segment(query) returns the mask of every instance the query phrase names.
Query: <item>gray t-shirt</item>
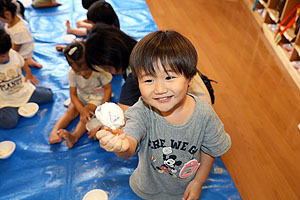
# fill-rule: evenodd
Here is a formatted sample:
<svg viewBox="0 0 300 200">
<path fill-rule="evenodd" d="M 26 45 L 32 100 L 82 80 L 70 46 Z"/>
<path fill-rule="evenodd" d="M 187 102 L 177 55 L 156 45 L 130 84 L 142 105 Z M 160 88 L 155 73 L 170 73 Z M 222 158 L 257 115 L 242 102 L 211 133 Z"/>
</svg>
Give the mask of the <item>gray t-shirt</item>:
<svg viewBox="0 0 300 200">
<path fill-rule="evenodd" d="M 130 185 L 132 189 L 136 194 L 145 199 L 173 199 L 181 199 L 184 192 L 188 184 L 194 177 L 197 171 L 197 166 L 200 160 L 200 150 L 214 157 L 218 157 L 227 152 L 231 145 L 230 137 L 224 130 L 224 126 L 213 109 L 210 104 L 192 95 L 196 102 L 194 111 L 190 119 L 181 125 L 175 125 L 171 124 L 160 115 L 152 109 L 140 99 L 137 103 L 125 112 L 126 120 L 126 125 L 123 129 L 126 134 L 135 138 L 138 142 L 138 152 L 139 162 L 137 167 L 130 178 Z"/>
<path fill-rule="evenodd" d="M 89 103 L 93 104 L 97 106 L 101 104 L 104 94 L 104 90 L 103 86 L 111 82 L 112 78 L 111 74 L 102 70 L 98 72 L 93 71 L 91 75 L 88 79 L 83 78 L 81 75 L 76 75 L 74 71 L 70 67 L 69 74 L 69 87 L 76 87 L 77 89 L 77 94 L 80 100 L 85 104 Z"/>
</svg>

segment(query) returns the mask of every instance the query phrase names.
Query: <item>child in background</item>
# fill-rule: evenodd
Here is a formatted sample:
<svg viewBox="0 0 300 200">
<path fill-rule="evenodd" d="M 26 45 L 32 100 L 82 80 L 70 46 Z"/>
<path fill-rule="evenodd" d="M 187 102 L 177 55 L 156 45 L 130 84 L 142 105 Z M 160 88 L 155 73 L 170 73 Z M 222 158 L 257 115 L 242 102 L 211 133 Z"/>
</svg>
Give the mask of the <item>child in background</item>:
<svg viewBox="0 0 300 200">
<path fill-rule="evenodd" d="M 73 30 L 70 25 L 69 21 L 68 19 L 66 23 L 67 29 L 67 33 L 69 33 L 74 34 L 78 36 L 83 36 L 87 35 L 87 30 L 81 30 L 79 29 L 81 28 L 90 29 L 91 23 L 86 19 L 78 21 L 76 23 L 78 29 L 76 29 L 81 31 L 79 32 L 81 33 L 76 33 L 74 28 Z M 88 10 L 91 5 L 95 2 L 105 2 L 105 0 L 82 0 L 82 5 L 84 9 Z"/>
<path fill-rule="evenodd" d="M 28 28 L 25 24 L 23 20 L 16 14 L 17 8 L 16 4 L 15 4 L 9 0 L 0 0 L 0 14 L 1 12 L 0 20 L 4 22 L 5 22 L 5 30 L 10 36 L 13 44 L 12 47 L 13 50 L 18 51 L 25 60 L 26 63 L 30 66 L 34 66 L 40 68 L 42 67 L 42 65 L 34 61 L 32 57 L 33 55 L 34 45 L 34 41 L 30 32 Z"/>
<path fill-rule="evenodd" d="M 102 23 L 115 26 L 118 28 L 120 27 L 119 22 L 119 20 L 114 10 L 110 4 L 104 1 L 105 2 L 99 1 L 95 1 L 88 9 L 87 16 L 87 20 L 85 21 L 80 21 L 76 23 L 77 25 L 77 29 L 75 29 L 71 28 L 69 20 L 66 21 L 67 31 L 67 33 L 72 34 L 79 36 L 86 36 L 88 32 L 92 29 L 93 25 L 97 23 Z M 80 28 L 85 28 L 83 29 Z"/>
<path fill-rule="evenodd" d="M 81 136 L 85 133 L 86 129 L 86 123 L 90 120 L 91 114 L 93 115 L 97 106 L 101 104 L 109 101 L 111 96 L 112 90 L 110 83 L 112 79 L 112 75 L 108 73 L 103 71 L 99 72 L 95 72 L 89 69 L 85 61 L 85 47 L 84 42 L 80 41 L 69 44 L 64 52 L 64 54 L 71 68 L 69 71 L 69 86 L 71 101 L 67 110 L 59 119 L 56 123 L 50 134 L 49 143 L 52 144 L 61 142 L 63 137 L 65 139 L 68 147 L 71 149 Z M 63 128 L 67 127 L 71 121 L 73 121 L 80 113 L 80 120 L 77 125 L 73 133 L 71 133 Z"/>
<path fill-rule="evenodd" d="M 89 31 L 96 23 L 100 23 L 119 27 L 119 20 L 115 12 L 109 3 L 98 1 L 97 0 L 88 10 L 87 15 L 90 28 L 86 29 L 71 29 L 68 19 L 66 23 L 67 27 L 67 33 L 76 34 L 74 35 L 81 36 L 86 36 Z M 61 50 L 62 52 L 64 48 L 65 50 L 66 45 L 56 45 L 56 50 L 60 52 Z"/>
<path fill-rule="evenodd" d="M 25 19 L 25 14 L 24 16 L 25 9 L 24 4 L 23 6 L 22 2 L 15 0 L 11 0 L 11 2 L 15 4 L 17 6 L 17 10 L 16 11 L 17 15 L 22 18 Z M 5 25 L 5 23 L 0 20 L 0 29 L 4 29 Z M 3 16 L 5 15 L 0 15 L 0 17 L 5 17 Z M 2 13 L 4 14 L 4 12 Z"/>
<path fill-rule="evenodd" d="M 114 130 L 120 135 L 115 135 L 104 129 L 96 133 L 101 147 L 108 151 L 113 152 L 120 158 L 129 158 L 138 152 L 139 160 L 138 166 L 130 178 L 130 185 L 133 191 L 143 199 L 178 199 L 182 200 L 199 199 L 202 187 L 209 175 L 215 158 L 227 152 L 231 145 L 230 137 L 225 131 L 222 123 L 209 103 L 188 93 L 188 88 L 197 72 L 197 53 L 191 42 L 179 33 L 170 30 L 168 31 L 156 31 L 146 36 L 134 47 L 130 59 L 130 65 L 133 76 L 137 78 L 141 95 L 140 100 L 125 112 L 126 123 L 122 130 Z"/>
<path fill-rule="evenodd" d="M 9 129 L 16 127 L 18 123 L 20 117 L 18 113 L 18 108 L 24 104 L 28 102 L 34 102 L 40 104 L 51 102 L 53 98 L 53 94 L 51 90 L 47 88 L 41 87 L 35 87 L 38 83 L 38 79 L 32 75 L 30 69 L 20 54 L 13 50 L 10 37 L 4 30 L 0 29 L 0 125 L 2 128 Z M 22 69 L 25 73 L 25 78 L 22 74 Z"/>
<path fill-rule="evenodd" d="M 62 4 L 55 1 L 57 0 L 32 0 L 32 6 L 36 8 L 52 7 L 59 6 Z"/>
</svg>

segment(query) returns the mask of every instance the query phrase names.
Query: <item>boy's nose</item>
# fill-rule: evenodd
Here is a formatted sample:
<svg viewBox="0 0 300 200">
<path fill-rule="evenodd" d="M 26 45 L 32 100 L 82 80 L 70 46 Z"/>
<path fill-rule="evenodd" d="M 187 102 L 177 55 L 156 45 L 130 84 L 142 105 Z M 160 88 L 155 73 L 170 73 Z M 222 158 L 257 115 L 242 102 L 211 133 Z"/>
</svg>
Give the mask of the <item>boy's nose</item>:
<svg viewBox="0 0 300 200">
<path fill-rule="evenodd" d="M 165 85 L 166 84 L 160 83 L 156 83 L 155 86 L 155 93 L 159 94 L 166 93 L 168 89 L 167 88 Z"/>
</svg>

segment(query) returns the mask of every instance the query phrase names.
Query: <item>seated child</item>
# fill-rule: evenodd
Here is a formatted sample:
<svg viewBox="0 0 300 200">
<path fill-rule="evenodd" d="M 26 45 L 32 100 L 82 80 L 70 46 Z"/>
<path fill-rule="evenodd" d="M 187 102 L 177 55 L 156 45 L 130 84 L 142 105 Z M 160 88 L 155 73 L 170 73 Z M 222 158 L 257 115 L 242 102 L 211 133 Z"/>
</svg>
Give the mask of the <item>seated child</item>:
<svg viewBox="0 0 300 200">
<path fill-rule="evenodd" d="M 11 2 L 15 4 L 17 6 L 17 10 L 16 11 L 17 15 L 20 15 L 18 16 L 24 19 L 25 17 L 24 15 L 25 9 L 24 4 L 23 6 L 22 2 L 15 0 L 11 0 Z M 5 23 L 0 20 L 0 29 L 4 29 L 5 25 Z M 0 15 L 0 17 L 5 17 L 2 15 Z M 1 13 L 4 14 L 4 13 L 5 12 Z"/>
<path fill-rule="evenodd" d="M 87 13 L 88 24 L 88 28 L 84 27 L 87 29 L 73 29 L 70 27 L 70 23 L 68 19 L 66 23 L 67 29 L 67 33 L 72 34 L 74 34 L 78 36 L 86 36 L 90 29 L 97 23 L 102 23 L 104 24 L 117 26 L 119 29 L 119 20 L 115 12 L 109 3 L 105 2 L 97 1 L 90 6 Z M 56 49 L 57 51 L 61 51 L 67 46 L 65 45 L 56 45 Z"/>
<path fill-rule="evenodd" d="M 40 104 L 51 102 L 53 98 L 53 94 L 51 89 L 42 87 L 35 87 L 38 83 L 38 79 L 32 75 L 30 69 L 21 56 L 21 55 L 12 49 L 11 39 L 9 35 L 2 29 L 0 29 L 0 125 L 2 128 L 9 129 L 16 127 L 18 123 L 20 117 L 18 113 L 18 108 L 24 104 L 28 102 L 34 102 Z M 22 70 L 26 73 L 25 78 L 22 74 Z"/>
<path fill-rule="evenodd" d="M 55 1 L 57 0 L 32 0 L 32 6 L 36 8 L 52 7 L 59 6 L 62 4 Z"/>
<path fill-rule="evenodd" d="M 67 33 L 72 34 L 79 36 L 86 36 L 88 31 L 90 31 L 95 23 L 102 23 L 110 25 L 113 25 L 119 28 L 120 27 L 119 22 L 119 20 L 114 10 L 110 4 L 104 1 L 100 1 L 98 0 L 92 4 L 86 9 L 88 9 L 87 16 L 87 20 L 81 21 L 76 22 L 77 26 L 77 29 L 75 29 L 71 28 L 69 20 L 66 21 L 67 31 Z"/>
<path fill-rule="evenodd" d="M 114 134 L 104 128 L 96 134 L 101 147 L 110 152 L 114 152 L 120 158 L 129 158 L 138 152 L 139 162 L 137 168 L 130 177 L 130 186 L 137 195 L 144 199 L 172 199 L 176 200 L 199 199 L 203 186 L 209 175 L 215 158 L 222 155 L 229 150 L 231 143 L 230 136 L 225 132 L 223 124 L 209 103 L 189 93 L 188 89 L 197 73 L 197 52 L 189 40 L 175 31 L 169 30 L 165 31 L 158 31 L 151 33 L 139 41 L 132 51 L 130 58 L 130 67 L 132 71 L 133 77 L 137 78 L 141 96 L 137 103 L 125 111 L 126 123 L 122 129 L 114 130 Z"/>
<path fill-rule="evenodd" d="M 110 83 L 112 79 L 112 75 L 104 71 L 96 72 L 89 69 L 85 61 L 85 46 L 83 41 L 79 41 L 69 44 L 66 48 L 64 54 L 68 62 L 71 67 L 69 71 L 69 86 L 71 101 L 66 112 L 62 115 L 56 123 L 50 134 L 49 139 L 49 143 L 52 144 L 61 142 L 63 137 L 66 141 L 66 145 L 71 149 L 81 136 L 85 133 L 86 129 L 86 124 L 90 118 L 94 113 L 97 106 L 101 104 L 109 101 L 111 96 L 112 90 Z M 72 133 L 62 128 L 66 128 L 72 120 L 74 120 L 80 114 L 80 120 L 77 125 L 73 133 Z"/>
<path fill-rule="evenodd" d="M 13 50 L 18 51 L 25 60 L 26 63 L 30 66 L 34 66 L 40 68 L 43 66 L 33 60 L 34 41 L 32 36 L 28 28 L 24 22 L 22 18 L 21 18 L 16 14 L 17 8 L 16 4 L 15 4 L 9 0 L 1 0 L 0 3 L 0 14 L 1 12 L 0 20 L 5 23 L 5 30 L 10 36 L 13 44 L 12 47 Z"/>
</svg>

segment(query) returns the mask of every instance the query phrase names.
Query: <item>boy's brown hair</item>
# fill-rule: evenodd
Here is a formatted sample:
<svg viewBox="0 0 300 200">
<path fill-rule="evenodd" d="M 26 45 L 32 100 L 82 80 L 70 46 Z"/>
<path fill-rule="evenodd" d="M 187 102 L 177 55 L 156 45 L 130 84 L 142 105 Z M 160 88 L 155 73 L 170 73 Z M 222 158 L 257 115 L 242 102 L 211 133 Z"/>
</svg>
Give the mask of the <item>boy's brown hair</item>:
<svg viewBox="0 0 300 200">
<path fill-rule="evenodd" d="M 191 42 L 185 37 L 176 31 L 170 30 L 164 31 L 161 30 L 150 33 L 139 41 L 134 48 L 131 54 L 130 59 L 130 66 L 134 77 L 139 78 L 142 71 L 155 77 L 155 70 L 159 62 L 160 62 L 167 74 L 167 67 L 169 67 L 176 73 L 183 74 L 187 79 L 191 79 L 197 72 L 197 53 L 195 48 Z"/>
</svg>

